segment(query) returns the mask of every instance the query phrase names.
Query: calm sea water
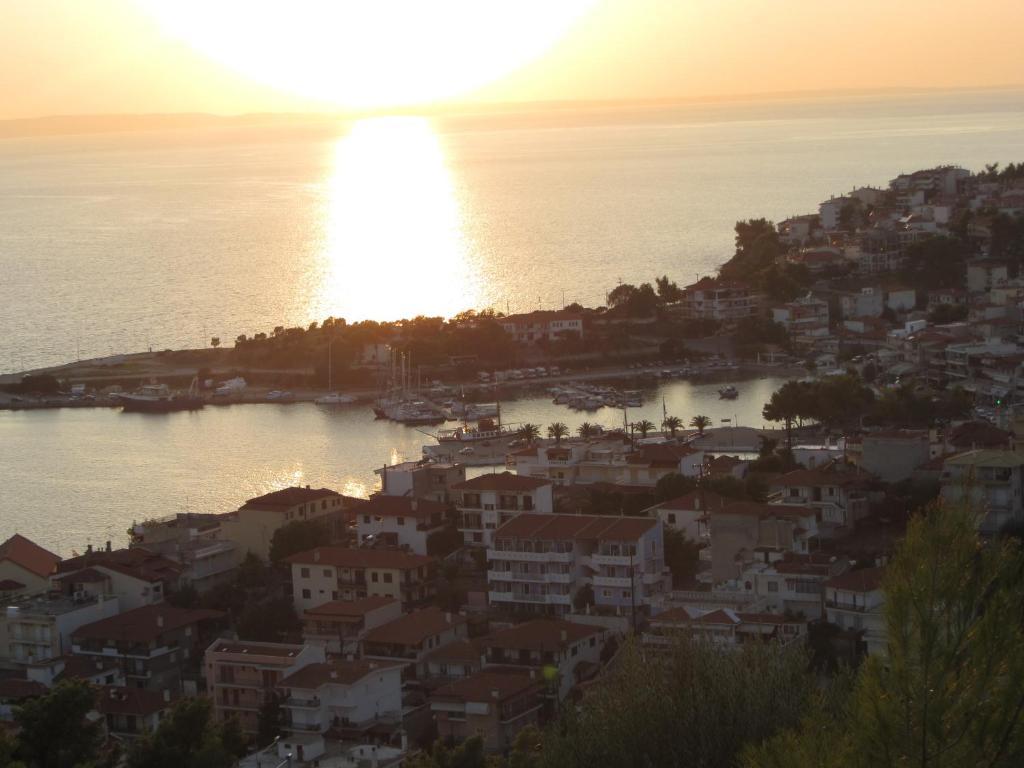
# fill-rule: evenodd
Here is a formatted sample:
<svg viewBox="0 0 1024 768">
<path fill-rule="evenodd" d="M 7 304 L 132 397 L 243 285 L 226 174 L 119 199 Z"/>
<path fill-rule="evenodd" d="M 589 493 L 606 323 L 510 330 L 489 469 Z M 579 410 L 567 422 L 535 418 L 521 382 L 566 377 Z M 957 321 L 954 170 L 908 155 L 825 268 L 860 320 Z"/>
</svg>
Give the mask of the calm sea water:
<svg viewBox="0 0 1024 768">
<path fill-rule="evenodd" d="M 1024 160 L 1024 99 L 1020 92 L 987 92 L 817 102 L 636 109 L 458 119 L 390 118 L 296 127 L 0 140 L 0 372 L 118 352 L 209 343 L 209 339 L 340 316 L 351 320 L 453 313 L 471 307 L 525 310 L 573 301 L 596 304 L 617 281 L 642 281 L 664 273 L 683 283 L 712 270 L 732 252 L 732 226 L 738 218 L 784 216 L 814 210 L 819 201 L 859 184 L 882 184 L 898 172 L 945 162 L 979 170 L 986 162 Z"/>
<path fill-rule="evenodd" d="M 0 467 L 3 471 L 0 498 L 0 541 L 17 531 L 62 554 L 110 540 L 124 545 L 126 528 L 134 521 L 183 511 L 220 512 L 236 509 L 246 498 L 293 484 L 327 486 L 352 495 L 365 495 L 379 485 L 372 469 L 404 459 L 419 459 L 422 445 L 433 440 L 414 428 L 376 420 L 367 405 L 325 409 L 311 404 L 211 406 L 199 412 L 156 415 L 122 413 L 113 409 L 76 409 L 0 412 Z M 669 413 L 689 419 L 698 412 L 711 416 L 717 425 L 727 418 L 746 426 L 762 426 L 761 407 L 782 380 L 767 378 L 738 383 L 742 395 L 735 401 L 718 400 L 718 385 L 672 381 L 646 391 L 645 407 L 628 411 L 631 419 L 662 422 L 662 399 Z M 501 404 L 506 421 L 548 424 L 561 419 L 574 430 L 583 420 L 613 426 L 621 424 L 622 412 L 608 409 L 582 416 L 552 402 L 540 395 Z"/>
</svg>

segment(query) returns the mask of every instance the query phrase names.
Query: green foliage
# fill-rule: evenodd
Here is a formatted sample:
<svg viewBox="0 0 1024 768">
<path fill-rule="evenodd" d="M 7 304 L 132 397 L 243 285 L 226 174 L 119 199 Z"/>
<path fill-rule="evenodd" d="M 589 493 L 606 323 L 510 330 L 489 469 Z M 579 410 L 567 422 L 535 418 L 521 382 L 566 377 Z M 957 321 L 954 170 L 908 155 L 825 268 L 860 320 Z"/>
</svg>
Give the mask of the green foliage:
<svg viewBox="0 0 1024 768">
<path fill-rule="evenodd" d="M 182 700 L 176 704 L 168 717 L 163 720 L 155 732 L 144 737 L 133 745 L 128 755 L 127 768 L 228 768 L 234 765 L 243 746 L 237 739 L 242 735 L 236 724 L 230 729 L 217 727 L 212 718 L 212 702 L 205 698 Z"/>
<path fill-rule="evenodd" d="M 693 541 L 687 538 L 682 532 L 670 527 L 663 528 L 665 563 L 671 571 L 675 585 L 679 586 L 691 583 L 696 575 L 699 562 L 699 546 Z"/>
<path fill-rule="evenodd" d="M 640 433 L 642 438 L 646 438 L 647 434 L 656 426 L 650 421 L 646 419 L 643 419 L 632 425 Z"/>
<path fill-rule="evenodd" d="M 520 438 L 531 443 L 537 440 L 540 435 L 540 426 L 532 423 L 524 423 L 519 429 L 517 434 Z"/>
<path fill-rule="evenodd" d="M 258 603 L 254 602 L 247 604 L 238 619 L 236 628 L 241 639 L 265 642 L 281 642 L 298 633 L 301 628 L 301 623 L 295 611 L 291 598 L 282 596 Z"/>
<path fill-rule="evenodd" d="M 426 538 L 427 554 L 432 557 L 437 557 L 442 558 L 463 546 L 464 541 L 462 533 L 453 525 L 449 525 L 440 530 L 432 533 Z"/>
<path fill-rule="evenodd" d="M 758 346 L 768 344 L 772 344 L 785 347 L 789 345 L 789 337 L 785 327 L 766 317 L 746 317 L 738 323 L 735 338 L 738 344 L 749 346 Z"/>
<path fill-rule="evenodd" d="M 705 429 L 712 425 L 712 420 L 709 416 L 703 415 L 695 415 L 690 421 L 689 426 L 698 430 L 699 436 L 703 436 Z"/>
<path fill-rule="evenodd" d="M 547 428 L 547 435 L 549 439 L 554 439 L 558 444 L 565 437 L 569 436 L 569 430 L 566 424 L 561 422 L 556 422 L 551 424 Z"/>
<path fill-rule="evenodd" d="M 659 302 L 659 298 L 650 283 L 644 283 L 639 286 L 628 284 L 621 284 L 617 286 L 608 293 L 606 298 L 608 307 L 631 317 L 648 317 L 654 314 Z"/>
<path fill-rule="evenodd" d="M 677 432 L 683 425 L 683 420 L 676 416 L 671 415 L 664 417 L 662 424 L 662 428 L 670 433 L 670 436 L 674 438 Z"/>
<path fill-rule="evenodd" d="M 428 752 L 418 752 L 411 755 L 402 762 L 406 768 L 500 768 L 501 762 L 499 758 L 486 756 L 483 741 L 480 736 L 475 736 L 454 747 L 449 747 L 442 741 L 437 741 Z"/>
<path fill-rule="evenodd" d="M 758 276 L 765 270 L 773 266 L 780 255 L 784 254 L 784 248 L 773 223 L 764 218 L 737 222 L 735 226 L 736 254 L 720 268 L 720 277 L 729 280 L 758 281 Z"/>
<path fill-rule="evenodd" d="M 929 323 L 936 325 L 947 324 L 966 320 L 968 316 L 968 308 L 965 304 L 961 305 L 951 304 L 940 304 L 929 311 L 928 316 Z"/>
<path fill-rule="evenodd" d="M 886 390 L 868 411 L 866 421 L 872 424 L 908 427 L 927 427 L 938 421 L 945 421 L 964 418 L 970 415 L 973 404 L 973 397 L 963 389 L 958 387 L 935 393 L 917 391 L 909 385 Z"/>
<path fill-rule="evenodd" d="M 596 434 L 596 426 L 588 422 L 584 422 L 578 427 L 577 432 L 580 437 L 586 440 Z"/>
<path fill-rule="evenodd" d="M 275 531 L 271 540 L 269 555 L 270 560 L 275 564 L 294 554 L 312 549 L 322 545 L 328 541 L 328 531 L 325 524 L 319 520 L 291 521 Z"/>
<path fill-rule="evenodd" d="M 28 700 L 15 711 L 15 721 L 19 728 L 17 755 L 29 768 L 69 768 L 89 763 L 97 758 L 102 740 L 102 723 L 87 720 L 88 713 L 94 709 L 95 689 L 89 684 L 80 680 L 68 680 L 60 683 L 44 696 Z"/>
<path fill-rule="evenodd" d="M 656 289 L 658 297 L 661 302 L 668 303 L 678 301 L 682 296 L 682 292 L 678 287 L 676 283 L 669 280 L 668 276 L 663 276 L 655 280 Z"/>
<path fill-rule="evenodd" d="M 966 258 L 971 255 L 971 246 L 963 241 L 947 237 L 934 236 L 908 245 L 905 250 L 905 264 L 903 269 L 902 278 L 908 284 L 921 289 L 956 288 L 963 288 L 966 272 Z"/>
<path fill-rule="evenodd" d="M 257 744 L 261 749 L 272 743 L 274 739 L 281 735 L 286 723 L 286 711 L 281 707 L 279 699 L 273 695 L 260 709 L 258 714 L 257 735 Z"/>
<path fill-rule="evenodd" d="M 767 421 L 784 421 L 787 434 L 787 449 L 792 450 L 792 428 L 795 421 L 805 419 L 819 422 L 826 427 L 854 425 L 868 412 L 875 399 L 873 391 L 856 376 L 848 375 L 834 376 L 815 381 L 789 381 L 774 393 L 763 409 L 762 414 Z"/>
<path fill-rule="evenodd" d="M 670 473 L 659 478 L 655 486 L 655 500 L 658 503 L 670 500 L 683 496 L 698 487 L 696 479 L 682 475 L 678 473 Z"/>
</svg>

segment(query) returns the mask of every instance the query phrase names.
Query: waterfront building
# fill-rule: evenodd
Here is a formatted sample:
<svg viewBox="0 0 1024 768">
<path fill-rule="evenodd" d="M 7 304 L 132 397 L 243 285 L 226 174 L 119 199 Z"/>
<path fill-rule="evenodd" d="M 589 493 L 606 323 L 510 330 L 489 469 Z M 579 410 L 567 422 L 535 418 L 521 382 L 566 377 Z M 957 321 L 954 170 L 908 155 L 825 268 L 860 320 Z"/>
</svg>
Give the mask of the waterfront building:
<svg viewBox="0 0 1024 768">
<path fill-rule="evenodd" d="M 402 612 L 400 599 L 393 597 L 374 596 L 353 600 L 333 600 L 304 611 L 302 618 L 304 642 L 323 645 L 329 654 L 356 654 L 360 643 L 369 630 L 400 617 Z"/>
<path fill-rule="evenodd" d="M 545 480 L 506 472 L 487 474 L 456 484 L 453 489 L 458 517 L 457 524 L 467 546 L 488 547 L 492 545 L 494 531 L 520 513 L 549 514 L 553 512 L 552 484 Z"/>
<path fill-rule="evenodd" d="M 232 717 L 237 718 L 243 732 L 249 735 L 257 735 L 259 728 L 259 713 L 262 707 L 277 698 L 279 687 L 284 679 L 309 665 L 327 661 L 323 646 L 243 641 L 217 639 L 207 648 L 204 655 L 205 675 L 209 694 L 213 701 L 216 721 L 222 724 Z"/>
<path fill-rule="evenodd" d="M 333 600 L 356 600 L 372 596 L 398 598 L 405 610 L 428 603 L 436 593 L 437 564 L 434 559 L 397 550 L 360 549 L 326 546 L 298 553 L 286 559 L 292 570 L 293 599 L 296 611 L 303 612 Z"/>
<path fill-rule="evenodd" d="M 466 468 L 464 464 L 421 461 L 408 461 L 393 465 L 385 465 L 374 471 L 381 479 L 381 495 L 417 498 L 447 504 L 453 500 L 453 495 L 450 490 L 452 486 L 466 479 Z"/>
<path fill-rule="evenodd" d="M 0 595 L 9 596 L 39 592 L 49 588 L 49 580 L 61 558 L 57 555 L 41 547 L 25 537 L 15 533 L 0 545 Z"/>
<path fill-rule="evenodd" d="M 828 621 L 853 636 L 856 652 L 871 655 L 887 656 L 887 634 L 884 613 L 884 594 L 882 588 L 884 568 L 867 568 L 849 571 L 825 581 L 825 604 Z"/>
<path fill-rule="evenodd" d="M 803 505 L 811 508 L 815 514 L 814 530 L 823 537 L 835 536 L 839 528 L 850 528 L 869 514 L 867 487 L 872 480 L 870 475 L 854 467 L 834 461 L 816 468 L 796 470 L 783 475 L 772 482 L 772 488 L 778 493 L 776 500 L 786 505 Z"/>
<path fill-rule="evenodd" d="M 362 654 L 365 658 L 397 663 L 403 667 L 402 679 L 418 679 L 426 676 L 425 658 L 434 650 L 467 638 L 467 622 L 464 616 L 443 611 L 435 605 L 415 611 L 376 627 L 367 633 L 362 642 Z"/>
<path fill-rule="evenodd" d="M 657 613 L 672 580 L 664 561 L 662 524 L 658 518 L 522 514 L 498 528 L 494 535 L 494 545 L 488 549 L 488 599 L 493 609 L 561 615 L 571 612 L 577 595 L 587 586 L 592 590 L 593 602 L 598 609 L 624 615 Z"/>
<path fill-rule="evenodd" d="M 534 344 L 542 340 L 550 342 L 572 338 L 584 338 L 584 320 L 582 315 L 575 312 L 538 310 L 530 313 L 509 315 L 497 319 L 502 327 L 515 341 L 525 344 Z"/>
<path fill-rule="evenodd" d="M 156 553 L 140 548 L 112 550 L 108 549 L 87 552 L 83 555 L 62 560 L 51 580 L 57 589 L 70 596 L 114 596 L 118 598 L 121 610 L 128 611 L 144 606 L 162 603 L 166 594 L 178 588 L 184 569 L 182 565 Z"/>
<path fill-rule="evenodd" d="M 183 568 L 179 581 L 183 585 L 189 585 L 201 593 L 233 579 L 237 566 L 241 559 L 237 543 L 223 538 L 221 523 L 225 516 L 217 514 L 180 513 L 134 524 L 130 530 L 130 548 L 142 548 L 164 556 L 181 564 Z"/>
<path fill-rule="evenodd" d="M 397 547 L 425 557 L 428 553 L 428 541 L 431 536 L 442 531 L 447 523 L 447 505 L 441 502 L 409 497 L 378 495 L 359 507 L 356 518 L 357 543 L 361 546 L 378 546 Z"/>
<path fill-rule="evenodd" d="M 463 679 L 453 681 L 435 690 L 430 697 L 430 705 L 440 738 L 460 743 L 471 736 L 480 736 L 486 751 L 493 752 L 504 752 L 511 748 L 519 731 L 528 726 L 538 725 L 543 703 L 542 695 L 543 684 L 530 675 L 505 672 L 482 671 Z"/>
<path fill-rule="evenodd" d="M 85 625 L 117 614 L 119 610 L 118 598 L 99 595 L 85 595 L 73 596 L 43 592 L 32 595 L 22 595 L 6 601 L 0 619 L 0 665 L 11 667 L 22 667 L 55 659 L 71 651 L 73 632 Z"/>
<path fill-rule="evenodd" d="M 941 496 L 947 502 L 953 504 L 966 504 L 981 516 L 980 529 L 983 533 L 992 534 L 999 532 L 1007 524 L 1019 524 L 1024 522 L 1024 453 L 1005 450 L 980 449 L 945 458 L 941 478 Z"/>
<path fill-rule="evenodd" d="M 684 319 L 699 320 L 709 320 L 732 324 L 745 318 L 757 316 L 761 312 L 764 297 L 747 284 L 735 281 L 728 281 L 709 277 L 705 277 L 683 289 L 682 298 L 674 311 Z"/>
</svg>

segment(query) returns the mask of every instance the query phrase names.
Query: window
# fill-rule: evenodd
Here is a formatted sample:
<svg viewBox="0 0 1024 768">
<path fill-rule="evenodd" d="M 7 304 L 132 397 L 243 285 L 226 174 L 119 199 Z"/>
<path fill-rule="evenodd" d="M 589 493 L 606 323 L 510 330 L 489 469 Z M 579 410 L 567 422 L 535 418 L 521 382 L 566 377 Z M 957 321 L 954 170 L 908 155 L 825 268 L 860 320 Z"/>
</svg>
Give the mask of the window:
<svg viewBox="0 0 1024 768">
<path fill-rule="evenodd" d="M 612 594 L 611 590 L 607 589 L 605 589 L 602 596 L 606 598 L 611 598 Z"/>
<path fill-rule="evenodd" d="M 404 524 L 404 517 L 402 516 L 398 516 L 397 519 L 397 525 L 399 526 L 403 526 Z"/>
<path fill-rule="evenodd" d="M 332 569 L 327 568 L 323 569 L 323 571 L 324 576 L 329 578 L 333 576 L 333 572 Z"/>
<path fill-rule="evenodd" d="M 300 574 L 301 578 L 310 578 L 310 570 L 307 566 L 300 569 Z"/>
<path fill-rule="evenodd" d="M 383 575 L 383 579 L 384 583 L 392 583 L 392 573 L 386 571 Z"/>
<path fill-rule="evenodd" d="M 311 591 L 308 589 L 303 589 L 302 592 L 302 597 L 305 599 L 310 599 L 311 597 Z"/>
<path fill-rule="evenodd" d="M 365 515 L 364 514 L 363 519 L 364 524 L 370 524 L 371 520 L 369 515 Z"/>
<path fill-rule="evenodd" d="M 767 592 L 778 592 L 778 583 L 774 581 L 768 581 L 767 584 Z"/>
<path fill-rule="evenodd" d="M 371 572 L 371 581 L 375 583 L 379 582 L 379 576 L 378 572 L 373 571 L 375 572 Z"/>
<path fill-rule="evenodd" d="M 327 504 L 326 500 L 325 500 L 321 502 L 321 509 L 324 510 L 327 508 Z"/>
<path fill-rule="evenodd" d="M 672 525 L 676 525 L 676 517 L 675 513 L 669 513 L 667 516 L 668 523 Z"/>
</svg>

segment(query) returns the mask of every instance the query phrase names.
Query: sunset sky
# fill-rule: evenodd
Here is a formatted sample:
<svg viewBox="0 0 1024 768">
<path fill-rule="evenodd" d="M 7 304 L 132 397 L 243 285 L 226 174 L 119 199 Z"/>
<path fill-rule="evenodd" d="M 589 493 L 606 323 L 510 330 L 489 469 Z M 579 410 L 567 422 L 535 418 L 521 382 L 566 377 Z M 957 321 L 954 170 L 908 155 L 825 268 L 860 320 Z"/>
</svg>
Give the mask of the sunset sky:
<svg viewBox="0 0 1024 768">
<path fill-rule="evenodd" d="M 856 3 L 787 0 L 296 0 L 286 3 L 231 0 L 0 0 L 0 118 L 66 114 L 197 111 L 223 113 L 318 110 L 427 104 L 562 100 L 669 99 L 844 89 L 974 87 L 1017 85 L 1024 82 L 1024 48 L 1017 37 L 1024 26 L 1024 4 L 1018 0 L 976 0 L 970 3 L 935 0 L 862 0 Z"/>
</svg>

